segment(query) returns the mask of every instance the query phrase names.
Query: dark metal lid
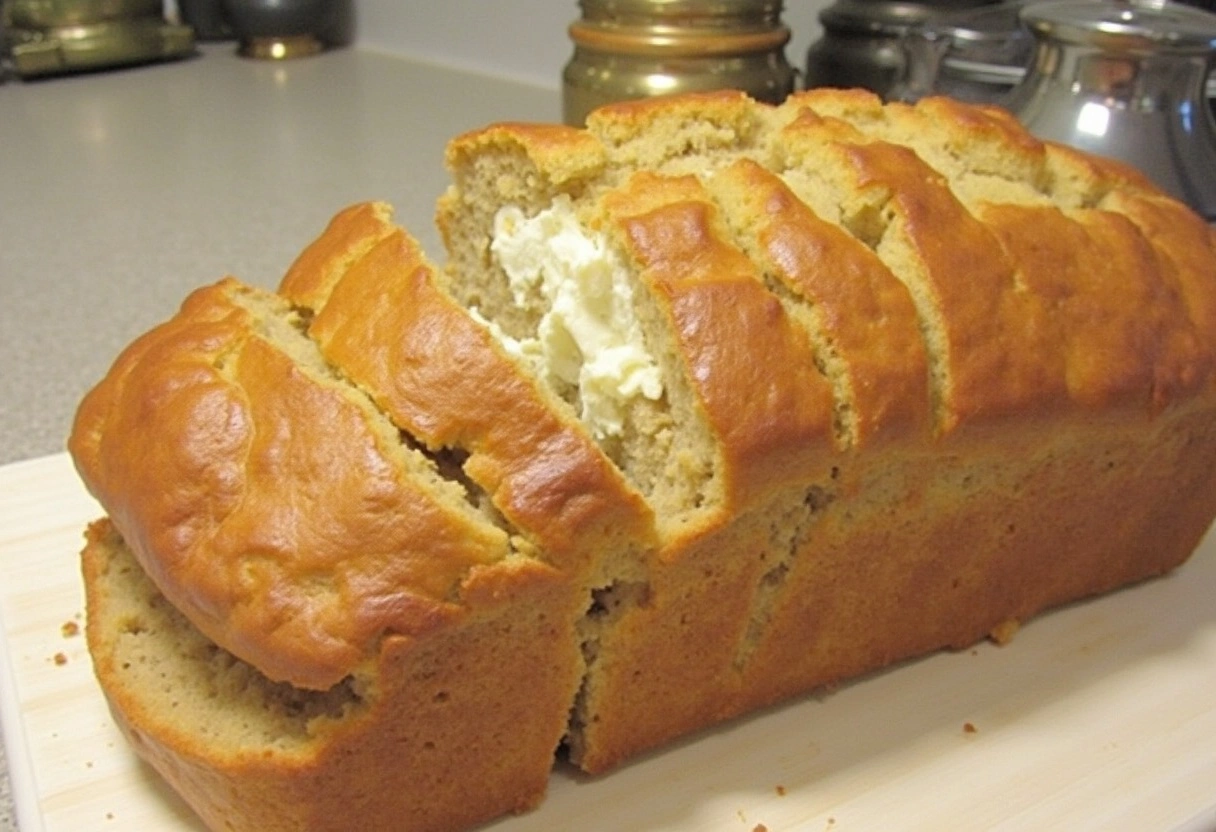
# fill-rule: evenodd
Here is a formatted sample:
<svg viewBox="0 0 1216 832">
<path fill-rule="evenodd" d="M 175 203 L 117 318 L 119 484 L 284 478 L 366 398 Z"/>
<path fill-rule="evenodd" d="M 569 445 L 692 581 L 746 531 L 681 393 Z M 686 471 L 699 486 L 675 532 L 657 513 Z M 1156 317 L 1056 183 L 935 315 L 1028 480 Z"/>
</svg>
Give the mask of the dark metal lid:
<svg viewBox="0 0 1216 832">
<path fill-rule="evenodd" d="M 819 13 L 819 19 L 825 28 L 861 34 L 888 34 L 897 35 L 940 15 L 960 10 L 972 9 L 993 4 L 997 0 L 935 0 L 931 2 L 910 2 L 906 0 L 839 0 Z"/>
</svg>

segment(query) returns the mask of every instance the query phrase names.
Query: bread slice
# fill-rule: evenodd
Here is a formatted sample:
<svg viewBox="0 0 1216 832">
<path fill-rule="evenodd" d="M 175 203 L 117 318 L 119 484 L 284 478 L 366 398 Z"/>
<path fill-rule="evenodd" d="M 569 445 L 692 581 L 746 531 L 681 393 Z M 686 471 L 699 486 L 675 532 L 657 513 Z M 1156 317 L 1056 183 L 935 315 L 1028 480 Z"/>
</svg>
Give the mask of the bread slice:
<svg viewBox="0 0 1216 832">
<path fill-rule="evenodd" d="M 198 292 L 175 320 L 136 343 L 82 405 L 71 444 L 83 477 L 112 517 L 92 530 L 85 556 L 91 646 L 102 685 L 134 743 L 214 828 L 456 828 L 536 804 L 556 745 L 587 772 L 602 772 L 680 735 L 932 650 L 1006 638 L 1039 610 L 1161 574 L 1185 560 L 1216 515 L 1216 232 L 1126 168 L 1033 139 L 1002 111 L 936 99 L 888 106 L 860 91 L 818 90 L 774 108 L 728 92 L 612 105 L 590 116 L 587 129 L 502 123 L 454 139 L 447 152 L 453 183 L 437 208 L 448 260 L 435 266 L 379 202 L 349 207 L 301 254 L 275 296 L 229 280 Z M 243 714 L 240 730 L 216 732 L 213 691 Z M 175 709 L 200 716 L 176 729 Z"/>
<path fill-rule="evenodd" d="M 82 477 L 114 519 L 94 529 L 86 559 L 90 644 L 103 688 L 134 744 L 214 829 L 346 829 L 353 811 L 367 828 L 445 829 L 476 823 L 539 802 L 583 671 L 575 625 L 590 601 L 580 575 L 545 563 L 468 482 L 451 476 L 330 365 L 303 331 L 304 320 L 283 298 L 227 280 L 195 292 L 177 316 L 135 343 L 82 405 L 70 445 Z"/>
<path fill-rule="evenodd" d="M 219 830 L 307 830 L 391 829 L 446 830 L 471 827 L 506 812 L 527 810 L 543 798 L 570 698 L 577 683 L 577 651 L 566 622 L 582 611 L 566 583 L 531 560 L 514 561 L 512 570 L 478 571 L 464 585 L 465 610 L 426 637 L 386 634 L 366 669 L 321 692 L 276 682 L 203 636 L 163 595 L 107 519 L 91 527 L 83 557 L 88 615 L 87 637 L 96 672 L 116 720 L 134 749 L 185 799 L 209 828 Z"/>
</svg>

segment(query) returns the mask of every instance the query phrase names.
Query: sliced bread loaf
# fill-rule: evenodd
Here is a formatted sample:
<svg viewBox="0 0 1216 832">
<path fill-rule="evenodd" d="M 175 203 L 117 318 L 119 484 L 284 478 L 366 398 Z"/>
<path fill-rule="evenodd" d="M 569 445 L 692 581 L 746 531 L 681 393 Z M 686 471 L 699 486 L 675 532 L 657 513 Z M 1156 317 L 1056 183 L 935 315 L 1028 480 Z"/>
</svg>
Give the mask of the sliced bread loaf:
<svg viewBox="0 0 1216 832">
<path fill-rule="evenodd" d="M 199 292 L 175 320 L 135 344 L 83 404 L 71 444 L 83 477 L 113 518 L 93 528 L 85 556 L 90 638 L 100 680 L 134 743 L 215 828 L 455 828 L 536 803 L 556 744 L 587 772 L 600 772 L 682 734 L 928 651 L 1012 635 L 1019 622 L 1046 608 L 1157 575 L 1183 562 L 1216 515 L 1216 233 L 1130 170 L 1034 139 L 1001 111 L 940 100 L 884 105 L 866 92 L 827 90 L 800 94 L 776 108 L 727 92 L 610 106 L 589 116 L 587 130 L 503 123 L 456 138 L 447 149 L 453 183 L 437 209 L 448 260 L 435 267 L 378 202 L 350 207 L 300 256 L 275 296 L 227 281 Z M 214 731 L 212 690 L 243 714 L 241 729 Z M 174 708 L 200 716 L 175 728 Z"/>
</svg>

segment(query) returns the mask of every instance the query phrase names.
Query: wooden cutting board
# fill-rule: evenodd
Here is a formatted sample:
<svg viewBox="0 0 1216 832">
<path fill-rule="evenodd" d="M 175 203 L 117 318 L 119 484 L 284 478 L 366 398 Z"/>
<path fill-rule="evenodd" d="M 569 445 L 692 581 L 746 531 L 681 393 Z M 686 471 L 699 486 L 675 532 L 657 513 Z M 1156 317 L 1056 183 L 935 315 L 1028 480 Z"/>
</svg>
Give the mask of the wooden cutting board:
<svg viewBox="0 0 1216 832">
<path fill-rule="evenodd" d="M 810 697 L 689 740 L 599 779 L 585 779 L 559 767 L 541 810 L 492 825 L 493 832 L 566 829 L 599 832 L 626 830 L 807 830 L 837 832 L 860 830 L 1176 830 L 1210 832 L 1216 828 L 1216 534 L 1210 534 L 1195 557 L 1174 575 L 1042 616 L 1024 627 L 1011 644 L 940 654 L 883 672 L 821 697 Z M 0 467 L 0 710 L 22 832 L 202 829 L 190 813 L 128 749 L 114 727 L 93 679 L 82 635 L 72 634 L 83 618 L 77 559 L 83 525 L 100 511 L 83 492 L 65 455 Z"/>
</svg>

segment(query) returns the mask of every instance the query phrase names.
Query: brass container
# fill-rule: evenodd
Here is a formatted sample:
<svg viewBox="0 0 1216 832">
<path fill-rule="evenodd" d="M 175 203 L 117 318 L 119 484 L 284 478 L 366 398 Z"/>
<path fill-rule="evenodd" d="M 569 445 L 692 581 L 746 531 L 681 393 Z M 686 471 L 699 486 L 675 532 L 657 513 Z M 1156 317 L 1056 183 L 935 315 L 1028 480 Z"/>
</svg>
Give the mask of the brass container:
<svg viewBox="0 0 1216 832">
<path fill-rule="evenodd" d="M 8 0 L 11 25 L 17 28 L 42 29 L 94 24 L 148 17 L 160 17 L 163 12 L 163 0 Z"/>
<path fill-rule="evenodd" d="M 762 101 L 778 103 L 794 90 L 795 72 L 785 57 L 784 48 L 790 38 L 790 30 L 781 22 L 782 0 L 581 0 L 582 17 L 568 28 L 575 52 L 563 71 L 563 121 L 581 127 L 589 111 L 609 102 L 687 92 L 737 88 Z"/>
<path fill-rule="evenodd" d="M 0 14 L 7 29 L 0 40 L 0 52 L 6 52 L 15 75 L 31 78 L 185 57 L 194 51 L 193 31 L 188 27 L 167 22 L 163 15 L 163 0 L 0 0 Z"/>
</svg>

